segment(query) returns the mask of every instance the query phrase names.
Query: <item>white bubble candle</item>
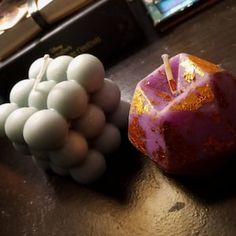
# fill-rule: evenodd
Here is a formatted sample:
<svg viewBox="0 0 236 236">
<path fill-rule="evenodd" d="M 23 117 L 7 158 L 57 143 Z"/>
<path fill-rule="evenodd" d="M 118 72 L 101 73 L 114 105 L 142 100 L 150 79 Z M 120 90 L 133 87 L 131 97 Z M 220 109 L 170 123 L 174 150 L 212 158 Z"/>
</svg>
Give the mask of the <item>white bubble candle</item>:
<svg viewBox="0 0 236 236">
<path fill-rule="evenodd" d="M 82 54 L 74 58 L 64 55 L 53 59 L 46 55 L 32 63 L 29 69 L 28 75 L 29 79 L 25 79 L 17 83 L 12 89 L 10 95 L 10 103 L 6 104 L 0 105 L 0 136 L 6 136 L 12 141 L 15 148 L 24 154 L 31 154 L 34 162 L 40 167 L 44 169 L 50 169 L 57 174 L 62 175 L 71 175 L 74 180 L 82 184 L 89 184 L 94 182 L 101 177 L 106 169 L 106 156 L 117 150 L 121 142 L 121 137 L 120 128 L 127 128 L 128 115 L 129 111 L 129 103 L 120 100 L 121 94 L 119 87 L 112 81 L 108 79 L 104 79 L 105 75 L 105 70 L 100 60 L 94 56 L 89 54 Z"/>
</svg>

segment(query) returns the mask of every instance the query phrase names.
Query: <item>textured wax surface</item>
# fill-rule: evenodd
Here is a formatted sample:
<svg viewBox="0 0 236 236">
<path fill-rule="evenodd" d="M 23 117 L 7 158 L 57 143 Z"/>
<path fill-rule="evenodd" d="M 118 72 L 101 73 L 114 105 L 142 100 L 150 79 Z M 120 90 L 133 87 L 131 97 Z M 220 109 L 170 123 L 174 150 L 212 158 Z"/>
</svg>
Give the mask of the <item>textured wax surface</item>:
<svg viewBox="0 0 236 236">
<path fill-rule="evenodd" d="M 174 77 L 177 83 L 179 94 L 173 95 L 170 90 L 163 65 L 138 83 L 133 97 L 129 119 L 129 137 L 131 141 L 138 149 L 157 163 L 162 168 L 167 172 L 171 173 L 197 175 L 210 174 L 221 163 L 225 160 L 224 155 L 236 149 L 236 121 L 235 114 L 236 106 L 234 102 L 236 98 L 236 85 L 235 78 L 227 72 L 218 66 L 201 59 L 194 56 L 182 53 L 177 55 L 170 60 L 171 68 Z"/>
</svg>

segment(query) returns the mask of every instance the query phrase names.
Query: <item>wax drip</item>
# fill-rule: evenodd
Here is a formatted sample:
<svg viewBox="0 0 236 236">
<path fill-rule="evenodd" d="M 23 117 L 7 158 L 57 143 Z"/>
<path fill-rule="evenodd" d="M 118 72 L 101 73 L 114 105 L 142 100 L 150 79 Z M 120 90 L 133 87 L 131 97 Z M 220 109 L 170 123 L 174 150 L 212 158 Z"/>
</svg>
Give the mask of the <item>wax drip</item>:
<svg viewBox="0 0 236 236">
<path fill-rule="evenodd" d="M 169 86 L 172 94 L 175 95 L 178 93 L 177 89 L 177 85 L 175 79 L 174 80 L 173 76 L 169 60 L 169 58 L 168 54 L 164 54 L 160 57 L 162 57 L 164 64 L 165 71 L 168 83 Z"/>
<path fill-rule="evenodd" d="M 43 58 L 43 62 L 39 72 L 36 78 L 34 84 L 33 89 L 34 91 L 37 87 L 37 86 L 40 82 L 41 81 L 44 74 L 47 68 L 49 60 L 47 59 L 49 59 L 49 55 L 47 54 L 45 54 Z"/>
</svg>

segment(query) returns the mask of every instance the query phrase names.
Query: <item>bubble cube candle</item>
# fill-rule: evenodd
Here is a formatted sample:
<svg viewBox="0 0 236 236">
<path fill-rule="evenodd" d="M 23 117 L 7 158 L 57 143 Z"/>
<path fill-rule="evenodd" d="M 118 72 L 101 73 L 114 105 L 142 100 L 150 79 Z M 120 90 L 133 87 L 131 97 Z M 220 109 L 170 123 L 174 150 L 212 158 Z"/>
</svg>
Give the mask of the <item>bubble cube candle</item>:
<svg viewBox="0 0 236 236">
<path fill-rule="evenodd" d="M 236 81 L 234 76 L 219 66 L 211 63 L 192 55 L 182 53 L 175 56 L 169 60 L 166 55 L 163 56 L 164 64 L 138 83 L 136 87 L 130 109 L 128 130 L 129 138 L 136 148 L 149 157 L 162 169 L 167 173 L 185 175 L 207 175 L 215 172 L 236 148 Z"/>
<path fill-rule="evenodd" d="M 129 103 L 120 100 L 121 94 L 118 86 L 111 80 L 105 78 L 105 70 L 100 60 L 94 56 L 89 54 L 81 54 L 75 58 L 65 55 L 53 59 L 46 55 L 33 62 L 29 69 L 28 78 L 18 82 L 12 89 L 10 93 L 10 103 L 6 104 L 0 105 L 0 137 L 6 136 L 12 141 L 15 148 L 24 154 L 31 155 L 35 163 L 45 169 L 50 169 L 60 175 L 70 175 L 78 182 L 84 184 L 88 184 L 97 180 L 104 172 L 106 168 L 106 161 L 104 156 L 113 152 L 119 147 L 121 140 L 121 136 L 120 129 L 127 128 L 129 107 Z"/>
</svg>

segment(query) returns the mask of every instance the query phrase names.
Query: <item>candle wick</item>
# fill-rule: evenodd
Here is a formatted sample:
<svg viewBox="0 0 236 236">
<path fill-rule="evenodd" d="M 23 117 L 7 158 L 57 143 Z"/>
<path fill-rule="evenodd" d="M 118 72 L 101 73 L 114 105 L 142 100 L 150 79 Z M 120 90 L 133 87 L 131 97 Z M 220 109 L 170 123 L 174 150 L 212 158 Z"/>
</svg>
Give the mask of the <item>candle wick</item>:
<svg viewBox="0 0 236 236">
<path fill-rule="evenodd" d="M 160 57 L 162 57 L 164 64 L 165 71 L 168 83 L 170 89 L 172 94 L 175 95 L 176 95 L 178 91 L 177 90 L 177 85 L 175 80 L 174 80 L 170 64 L 169 59 L 169 58 L 168 54 L 164 54 Z"/>
<path fill-rule="evenodd" d="M 34 83 L 33 90 L 35 90 L 36 89 L 38 84 L 39 84 L 42 79 L 45 72 L 47 68 L 49 60 L 47 59 L 49 59 L 49 55 L 47 54 L 45 54 L 43 58 L 43 62 L 41 66 L 40 70 L 36 78 Z"/>
</svg>

